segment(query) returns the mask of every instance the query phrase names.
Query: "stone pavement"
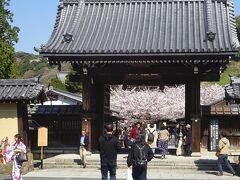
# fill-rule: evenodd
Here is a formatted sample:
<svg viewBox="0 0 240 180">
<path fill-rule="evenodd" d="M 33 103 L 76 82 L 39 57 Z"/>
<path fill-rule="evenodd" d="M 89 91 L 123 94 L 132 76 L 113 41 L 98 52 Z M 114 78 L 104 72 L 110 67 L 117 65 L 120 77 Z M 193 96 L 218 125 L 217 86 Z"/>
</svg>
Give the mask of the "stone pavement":
<svg viewBox="0 0 240 180">
<path fill-rule="evenodd" d="M 216 165 L 217 159 L 214 155 L 214 153 L 205 153 L 200 157 L 188 157 L 169 155 L 168 154 L 167 159 L 162 160 L 155 158 L 149 163 L 148 176 L 149 180 L 159 179 L 164 180 L 192 180 L 196 179 L 211 180 L 217 180 L 240 179 L 240 177 L 234 177 L 230 174 L 224 171 L 224 176 L 217 176 Z M 45 164 L 44 169 L 35 168 L 35 170 L 23 176 L 23 180 L 45 180 L 43 179 L 66 180 L 74 179 L 81 180 L 94 180 L 101 179 L 100 167 L 99 158 L 99 154 L 92 154 L 91 156 L 87 156 L 88 162 L 87 169 L 82 169 L 84 168 L 75 161 L 79 159 L 79 155 L 75 154 L 62 154 L 51 158 L 45 159 L 44 162 Z M 126 180 L 127 178 L 126 154 L 119 154 L 118 159 L 117 180 Z M 10 177 L 1 177 L 0 175 L 0 180 L 6 179 L 10 179 Z M 45 166 L 49 162 L 49 167 Z M 50 169 L 50 165 L 52 166 Z"/>
<path fill-rule="evenodd" d="M 211 179 L 215 180 L 240 179 L 239 177 L 234 177 L 230 174 L 224 171 L 224 176 L 220 177 L 215 175 L 217 174 L 216 167 L 216 160 L 215 153 L 207 152 L 203 153 L 201 157 L 188 157 L 169 155 L 168 154 L 167 159 L 161 160 L 155 157 L 149 164 L 148 175 L 148 179 L 152 180 L 155 179 L 163 179 L 168 180 L 172 179 L 179 180 L 192 180 L 196 179 L 211 180 Z M 44 163 L 51 162 L 56 163 L 54 167 L 62 166 L 65 168 L 58 168 L 35 169 L 35 171 L 29 173 L 24 176 L 24 179 L 29 179 L 42 178 L 46 179 L 50 178 L 63 179 L 79 179 L 85 180 L 96 179 L 100 179 L 101 175 L 99 167 L 99 160 L 99 154 L 92 154 L 91 156 L 87 156 L 88 161 L 88 165 L 86 169 L 83 169 L 81 165 L 80 166 L 74 165 L 75 168 L 67 168 L 70 164 L 79 159 L 79 155 L 75 154 L 63 154 L 44 160 Z M 118 160 L 117 179 L 120 180 L 127 179 L 126 154 L 118 154 Z M 199 169 L 199 165 L 203 166 L 200 171 Z M 204 167 L 208 167 L 205 169 Z"/>
<path fill-rule="evenodd" d="M 148 173 L 148 179 L 153 180 L 153 179 L 178 180 L 192 180 L 196 179 L 211 180 L 226 180 L 231 179 L 235 180 L 240 179 L 240 177 L 233 176 L 230 174 L 226 172 L 224 172 L 224 176 L 218 177 L 220 176 L 216 176 L 217 171 L 203 171 L 195 170 L 181 169 L 183 170 L 177 169 L 179 170 L 172 169 L 168 170 L 164 169 L 150 169 Z M 83 179 L 87 180 L 94 179 L 101 179 L 100 170 L 91 168 L 91 169 L 85 168 L 87 169 L 68 168 L 64 168 L 66 169 L 39 169 L 29 173 L 25 175 L 23 179 L 31 179 L 40 178 L 47 179 L 51 178 L 62 179 Z M 127 179 L 127 170 L 125 169 L 118 169 L 117 172 L 117 178 L 118 180 Z"/>
</svg>

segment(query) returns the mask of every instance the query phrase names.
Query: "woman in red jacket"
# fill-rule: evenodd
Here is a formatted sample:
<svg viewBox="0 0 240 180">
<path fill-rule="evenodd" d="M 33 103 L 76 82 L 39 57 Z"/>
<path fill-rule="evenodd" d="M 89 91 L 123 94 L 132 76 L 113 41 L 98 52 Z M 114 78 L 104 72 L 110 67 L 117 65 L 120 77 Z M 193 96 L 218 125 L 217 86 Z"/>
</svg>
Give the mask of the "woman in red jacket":
<svg viewBox="0 0 240 180">
<path fill-rule="evenodd" d="M 139 129 L 141 125 L 140 126 L 140 122 L 137 122 L 132 128 L 132 130 L 131 130 L 129 139 L 133 142 L 135 142 L 137 138 L 137 137 L 139 134 Z"/>
</svg>

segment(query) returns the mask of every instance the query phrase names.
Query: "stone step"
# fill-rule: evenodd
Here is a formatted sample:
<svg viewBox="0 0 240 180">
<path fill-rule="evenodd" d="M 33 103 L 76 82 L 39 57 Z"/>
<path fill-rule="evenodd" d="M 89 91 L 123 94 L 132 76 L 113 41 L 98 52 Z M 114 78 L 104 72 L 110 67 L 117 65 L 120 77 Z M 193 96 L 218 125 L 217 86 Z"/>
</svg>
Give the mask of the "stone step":
<svg viewBox="0 0 240 180">
<path fill-rule="evenodd" d="M 149 164 L 148 163 L 149 168 L 156 169 L 160 168 L 165 169 L 200 169 L 207 170 L 216 169 L 217 167 L 217 159 L 214 154 L 214 153 L 210 154 L 206 155 L 208 156 L 196 157 L 188 157 L 178 156 L 168 155 L 166 159 L 160 159 L 158 154 Z M 64 154 L 62 155 L 58 155 L 51 158 L 45 159 L 44 158 L 43 164 L 45 168 L 80 168 L 82 167 L 80 159 L 78 154 Z M 97 170 L 100 166 L 100 159 L 99 154 L 92 154 L 91 156 L 87 156 L 87 167 L 90 168 L 97 168 Z M 123 155 L 118 155 L 118 161 L 117 159 L 118 168 L 127 168 L 126 162 L 127 160 L 127 154 L 121 154 Z"/>
<path fill-rule="evenodd" d="M 201 165 L 213 165 L 215 166 L 217 162 L 215 161 L 214 163 L 213 161 L 209 162 L 199 162 L 201 163 L 197 162 L 198 163 L 190 162 L 176 162 L 160 161 L 158 162 L 156 161 L 152 162 L 149 162 L 150 165 L 155 166 L 184 166 Z M 56 164 L 73 165 L 77 165 L 81 164 L 81 161 L 78 162 L 70 161 L 61 162 L 57 161 L 47 161 L 49 162 L 44 161 L 44 164 L 51 164 L 51 165 L 55 164 L 58 165 Z M 100 165 L 100 162 L 98 161 L 88 161 L 87 160 L 88 164 L 93 164 Z M 125 165 L 126 163 L 126 161 L 118 161 L 117 164 L 121 165 Z"/>
<path fill-rule="evenodd" d="M 164 159 L 165 160 L 157 160 L 155 159 L 150 162 L 149 163 L 149 164 L 157 166 L 170 165 L 195 165 L 199 164 L 200 165 L 205 164 L 212 165 L 216 165 L 217 161 L 215 160 L 206 160 L 188 161 L 176 161 Z M 68 165 L 81 164 L 81 160 L 77 159 L 76 160 L 60 159 L 57 159 L 53 160 L 43 160 L 44 164 L 64 164 Z M 100 164 L 100 160 L 95 160 L 87 159 L 87 162 L 90 164 Z M 117 163 L 120 164 L 126 164 L 126 160 L 118 160 Z"/>
<path fill-rule="evenodd" d="M 217 166 L 209 165 L 199 165 L 201 166 L 196 165 L 180 166 L 171 166 L 173 165 L 167 166 L 168 165 L 162 166 L 154 166 L 149 164 L 148 167 L 150 169 L 155 169 L 159 168 L 164 169 L 189 169 L 206 170 L 217 170 Z M 82 165 L 70 165 L 58 164 L 53 165 L 47 164 L 43 164 L 43 167 L 47 169 L 54 168 L 82 168 Z M 92 164 L 87 164 L 87 168 L 94 169 L 100 169 L 100 165 Z M 125 165 L 118 165 L 118 168 L 121 169 L 127 169 L 126 163 Z"/>
<path fill-rule="evenodd" d="M 150 162 L 149 162 L 148 166 L 153 169 L 155 168 L 172 169 L 176 168 L 177 169 L 213 169 L 217 167 L 216 164 L 218 162 L 214 161 L 205 161 L 193 162 L 195 161 L 187 162 L 174 162 L 163 160 L 155 160 Z M 78 168 L 82 167 L 82 166 L 80 161 L 72 161 L 68 160 L 62 161 L 57 160 L 55 161 L 47 161 L 49 162 L 44 161 L 44 167 L 53 168 Z M 100 161 L 94 161 L 92 160 L 87 163 L 88 168 L 99 168 L 100 166 Z M 117 163 L 119 168 L 127 168 L 126 161 L 118 161 Z"/>
</svg>

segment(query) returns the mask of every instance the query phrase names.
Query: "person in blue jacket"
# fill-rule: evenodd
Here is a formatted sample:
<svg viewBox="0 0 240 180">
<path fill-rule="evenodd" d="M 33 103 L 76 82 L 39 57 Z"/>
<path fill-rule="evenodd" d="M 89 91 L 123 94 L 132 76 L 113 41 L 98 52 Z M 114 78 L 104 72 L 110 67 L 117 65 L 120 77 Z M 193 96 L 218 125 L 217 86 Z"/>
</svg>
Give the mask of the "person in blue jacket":
<svg viewBox="0 0 240 180">
<path fill-rule="evenodd" d="M 80 158 L 82 162 L 83 166 L 83 168 L 86 168 L 86 162 L 87 164 L 86 158 L 86 154 L 88 147 L 89 143 L 89 139 L 87 135 L 86 136 L 86 131 L 84 130 L 82 130 L 80 137 L 80 149 L 79 147 L 80 154 Z"/>
</svg>

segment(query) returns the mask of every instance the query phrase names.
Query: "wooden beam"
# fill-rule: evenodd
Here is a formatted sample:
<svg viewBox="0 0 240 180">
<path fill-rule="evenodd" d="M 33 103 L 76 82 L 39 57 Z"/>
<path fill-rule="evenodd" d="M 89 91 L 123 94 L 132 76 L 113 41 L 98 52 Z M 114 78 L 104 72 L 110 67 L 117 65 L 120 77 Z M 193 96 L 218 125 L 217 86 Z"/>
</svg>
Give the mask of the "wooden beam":
<svg viewBox="0 0 240 180">
<path fill-rule="evenodd" d="M 170 72 L 173 73 L 183 73 L 188 74 L 186 73 L 191 73 L 192 71 L 191 67 L 187 67 L 182 65 L 178 66 L 148 66 L 143 67 L 125 66 L 110 66 L 99 68 L 91 68 L 88 70 L 90 74 L 94 76 L 95 75 L 116 75 L 135 74 L 169 74 Z"/>
</svg>

